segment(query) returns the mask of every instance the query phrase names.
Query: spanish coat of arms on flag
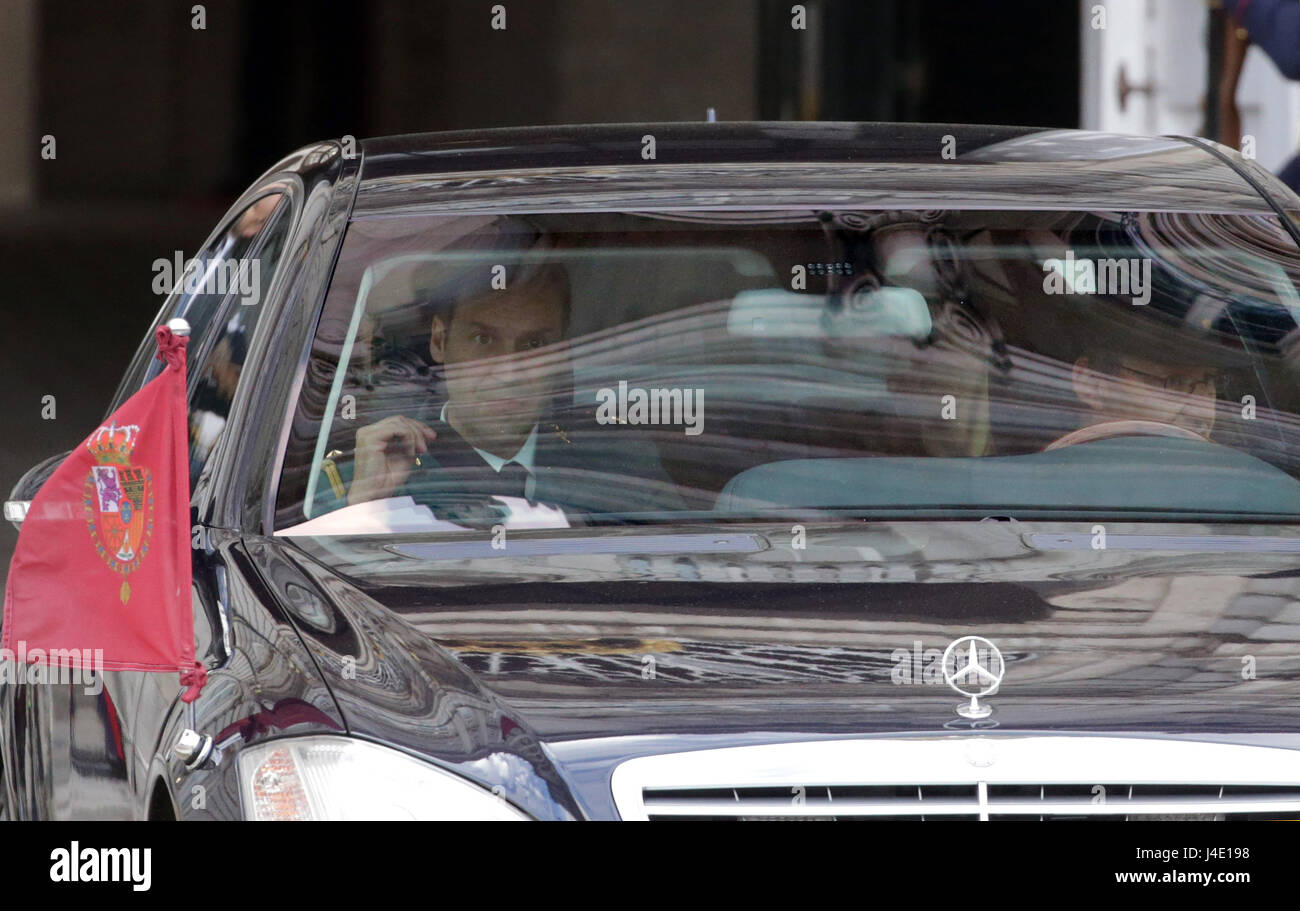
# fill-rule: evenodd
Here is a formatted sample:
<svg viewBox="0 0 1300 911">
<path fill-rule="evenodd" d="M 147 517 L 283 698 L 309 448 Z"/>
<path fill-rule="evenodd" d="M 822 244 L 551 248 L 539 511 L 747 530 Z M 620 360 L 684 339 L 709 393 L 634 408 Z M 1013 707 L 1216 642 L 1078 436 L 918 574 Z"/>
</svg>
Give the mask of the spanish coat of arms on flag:
<svg viewBox="0 0 1300 911">
<path fill-rule="evenodd" d="M 187 701 L 195 697 L 205 674 L 195 660 L 191 591 L 190 500 L 186 414 L 185 339 L 164 326 L 157 328 L 158 354 L 168 365 L 75 448 L 37 492 L 24 519 L 6 585 L 1 646 L 10 654 L 67 653 L 89 655 L 101 650 L 103 670 L 183 672 L 182 682 L 191 686 Z"/>
</svg>

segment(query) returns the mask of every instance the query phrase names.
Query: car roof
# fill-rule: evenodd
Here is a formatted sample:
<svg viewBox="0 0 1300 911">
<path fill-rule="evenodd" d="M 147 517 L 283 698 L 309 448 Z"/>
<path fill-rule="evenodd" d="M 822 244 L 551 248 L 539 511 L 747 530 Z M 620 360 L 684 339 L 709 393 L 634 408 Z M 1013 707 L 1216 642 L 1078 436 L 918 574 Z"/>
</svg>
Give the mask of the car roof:
<svg viewBox="0 0 1300 911">
<path fill-rule="evenodd" d="M 669 162 L 707 163 L 777 161 L 923 161 L 937 158 L 944 135 L 959 136 L 963 146 L 972 149 L 1044 131 L 1034 128 L 1007 126 L 967 126 L 934 124 L 780 121 L 776 122 L 677 122 L 544 126 L 414 134 L 366 140 L 362 149 L 373 167 L 411 172 L 435 170 L 475 170 L 564 165 L 628 164 L 629 149 L 639 156 L 643 137 L 652 134 L 663 150 L 658 160 Z"/>
<path fill-rule="evenodd" d="M 1272 213 L 1270 203 L 1222 156 L 1195 141 L 1174 137 L 1146 137 L 1085 131 L 1007 126 L 833 122 L 677 122 L 529 127 L 405 135 L 363 141 L 357 215 L 412 209 L 473 210 L 562 206 L 572 208 L 630 206 L 639 209 L 694 206 L 811 205 L 865 206 L 870 208 L 1127 209 Z M 528 171 L 534 180 L 520 182 L 519 171 Z"/>
</svg>

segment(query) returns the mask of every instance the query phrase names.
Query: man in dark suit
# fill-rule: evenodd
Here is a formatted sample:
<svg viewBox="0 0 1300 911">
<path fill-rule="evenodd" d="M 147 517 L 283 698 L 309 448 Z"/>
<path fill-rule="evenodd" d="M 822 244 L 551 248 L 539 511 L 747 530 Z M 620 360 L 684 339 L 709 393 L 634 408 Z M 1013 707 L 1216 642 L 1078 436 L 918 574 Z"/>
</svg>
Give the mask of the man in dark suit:
<svg viewBox="0 0 1300 911">
<path fill-rule="evenodd" d="M 502 511 L 500 496 L 558 505 L 568 514 L 643 513 L 685 508 L 676 486 L 664 472 L 651 443 L 631 440 L 615 427 L 560 425 L 553 417 L 553 402 L 568 373 L 567 346 L 569 291 L 565 269 L 553 264 L 519 272 L 505 290 L 481 290 L 439 309 L 431 319 L 430 355 L 443 369 L 447 401 L 430 404 L 414 416 L 395 415 L 361 428 L 357 434 L 348 505 L 404 494 L 431 508 L 438 518 L 471 525 L 490 524 Z"/>
</svg>

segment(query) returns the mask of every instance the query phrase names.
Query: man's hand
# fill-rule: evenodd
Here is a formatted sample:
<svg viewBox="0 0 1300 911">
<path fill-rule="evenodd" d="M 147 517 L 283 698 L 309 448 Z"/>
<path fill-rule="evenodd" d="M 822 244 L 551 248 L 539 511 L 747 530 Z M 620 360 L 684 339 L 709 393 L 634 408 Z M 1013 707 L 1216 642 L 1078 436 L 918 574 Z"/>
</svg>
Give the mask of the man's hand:
<svg viewBox="0 0 1300 911">
<path fill-rule="evenodd" d="M 437 438 L 436 432 L 425 424 L 399 414 L 382 420 L 358 430 L 356 437 L 354 472 L 347 499 L 349 505 L 389 497 L 406 481 L 415 466 L 415 459 L 420 455 L 428 452 L 428 444 Z"/>
</svg>

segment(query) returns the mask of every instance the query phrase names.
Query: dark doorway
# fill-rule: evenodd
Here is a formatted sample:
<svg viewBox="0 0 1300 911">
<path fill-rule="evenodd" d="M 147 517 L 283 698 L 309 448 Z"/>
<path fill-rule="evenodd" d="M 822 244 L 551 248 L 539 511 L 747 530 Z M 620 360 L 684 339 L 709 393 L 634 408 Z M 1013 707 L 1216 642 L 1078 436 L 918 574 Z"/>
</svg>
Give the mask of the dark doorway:
<svg viewBox="0 0 1300 911">
<path fill-rule="evenodd" d="M 766 0 L 762 24 L 760 106 L 764 119 L 874 120 L 1006 124 L 1063 127 L 1079 126 L 1080 8 L 1073 3 L 1043 3 L 1039 0 L 824 0 L 805 3 L 807 28 L 793 28 L 790 2 Z"/>
</svg>

